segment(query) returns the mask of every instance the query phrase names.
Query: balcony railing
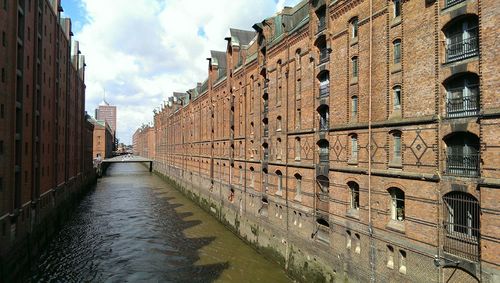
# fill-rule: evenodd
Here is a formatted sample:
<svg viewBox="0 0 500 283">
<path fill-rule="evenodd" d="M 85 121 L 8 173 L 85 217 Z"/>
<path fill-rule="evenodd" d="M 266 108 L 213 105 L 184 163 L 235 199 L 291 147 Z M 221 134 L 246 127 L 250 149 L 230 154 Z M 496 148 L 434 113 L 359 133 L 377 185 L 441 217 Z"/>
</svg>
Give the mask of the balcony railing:
<svg viewBox="0 0 500 283">
<path fill-rule="evenodd" d="M 320 148 L 319 155 L 319 161 L 322 162 L 328 162 L 329 160 L 329 154 L 328 150 L 321 150 Z"/>
<path fill-rule="evenodd" d="M 319 119 L 320 123 L 320 130 L 323 131 L 328 130 L 329 128 L 329 124 L 327 118 L 323 117 L 322 117 Z"/>
<path fill-rule="evenodd" d="M 474 154 L 461 155 L 451 154 L 447 154 L 446 172 L 447 174 L 461 176 L 471 177 L 475 177 L 479 175 L 479 154 Z"/>
<path fill-rule="evenodd" d="M 326 47 L 325 48 L 321 48 L 320 51 L 320 55 L 319 53 L 320 57 L 319 58 L 320 64 L 323 63 L 327 62 L 329 60 L 328 51 Z"/>
<path fill-rule="evenodd" d="M 329 94 L 329 90 L 328 85 L 322 85 L 324 86 L 320 86 L 319 92 L 319 96 L 321 97 L 328 96 Z"/>
<path fill-rule="evenodd" d="M 458 34 L 453 35 L 447 38 L 448 42 L 449 42 L 446 47 L 446 54 L 447 62 L 451 62 L 461 60 L 478 55 L 479 50 L 478 27 L 467 30 L 469 37 L 464 39 L 464 32 L 461 32 Z"/>
<path fill-rule="evenodd" d="M 466 0 L 446 0 L 445 3 L 445 8 L 447 8 L 455 5 L 461 2 L 463 2 Z"/>
<path fill-rule="evenodd" d="M 464 88 L 448 89 L 450 98 L 448 98 L 446 103 L 447 115 L 449 117 L 465 117 L 478 115 L 479 111 L 478 86 L 473 86 L 475 87 L 471 89 L 469 94 L 464 96 L 463 93 Z"/>
</svg>

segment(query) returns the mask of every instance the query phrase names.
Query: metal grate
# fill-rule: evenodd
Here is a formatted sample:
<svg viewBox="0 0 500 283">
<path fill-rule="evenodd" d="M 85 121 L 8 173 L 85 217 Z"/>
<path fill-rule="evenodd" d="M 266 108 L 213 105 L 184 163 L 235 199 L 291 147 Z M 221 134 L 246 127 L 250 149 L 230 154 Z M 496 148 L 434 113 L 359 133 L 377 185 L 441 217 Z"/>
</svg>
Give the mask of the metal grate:
<svg viewBox="0 0 500 283">
<path fill-rule="evenodd" d="M 466 1 L 464 0 L 446 0 L 445 7 L 446 8 L 453 6 L 457 4 Z"/>
<path fill-rule="evenodd" d="M 461 117 L 474 116 L 478 114 L 479 110 L 479 89 L 477 84 L 473 86 L 468 86 L 467 90 L 469 91 L 465 92 L 465 87 L 454 88 L 448 90 L 448 96 L 446 104 L 447 114 L 448 117 Z"/>
<path fill-rule="evenodd" d="M 474 27 L 460 32 L 450 36 L 447 39 L 446 54 L 447 62 L 451 62 L 461 60 L 478 55 L 479 51 L 479 47 L 478 28 Z"/>
<path fill-rule="evenodd" d="M 470 177 L 474 177 L 479 175 L 479 153 L 471 153 L 469 154 L 448 154 L 447 156 L 446 173 L 452 175 L 466 176 Z"/>
<path fill-rule="evenodd" d="M 479 222 L 480 207 L 478 201 L 473 197 L 465 193 L 459 192 L 455 192 L 447 194 L 443 198 L 444 225 L 445 235 L 443 248 L 446 252 L 460 257 L 474 261 L 478 261 L 480 257 L 479 242 L 480 237 Z"/>
</svg>

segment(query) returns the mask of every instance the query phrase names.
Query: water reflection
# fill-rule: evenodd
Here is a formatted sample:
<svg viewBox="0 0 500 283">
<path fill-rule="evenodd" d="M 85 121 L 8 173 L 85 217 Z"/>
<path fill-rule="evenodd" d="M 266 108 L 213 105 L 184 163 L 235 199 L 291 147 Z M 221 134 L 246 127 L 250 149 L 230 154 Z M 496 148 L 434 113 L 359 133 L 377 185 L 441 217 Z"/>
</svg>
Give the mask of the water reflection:
<svg viewBox="0 0 500 283">
<path fill-rule="evenodd" d="M 162 282 L 290 282 L 279 266 L 266 260 L 225 228 L 218 222 L 176 191 L 170 188 L 157 177 L 148 172 L 146 168 L 138 164 L 116 164 L 109 168 L 107 176 L 101 179 L 94 191 L 85 198 L 71 221 L 66 224 L 49 245 L 34 267 L 30 279 L 35 282 L 135 282 L 139 281 Z"/>
</svg>

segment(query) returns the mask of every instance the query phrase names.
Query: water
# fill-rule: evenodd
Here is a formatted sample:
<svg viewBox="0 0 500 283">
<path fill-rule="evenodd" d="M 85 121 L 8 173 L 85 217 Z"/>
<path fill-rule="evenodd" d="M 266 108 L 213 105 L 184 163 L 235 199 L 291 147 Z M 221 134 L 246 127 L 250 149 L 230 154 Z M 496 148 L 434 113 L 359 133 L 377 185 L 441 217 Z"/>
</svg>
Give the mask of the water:
<svg viewBox="0 0 500 283">
<path fill-rule="evenodd" d="M 290 282 L 281 268 L 275 263 L 267 260 L 229 231 L 212 217 L 139 164 L 114 164 L 108 169 L 107 176 L 99 180 L 95 190 L 83 199 L 77 211 L 70 221 L 66 223 L 41 255 L 31 274 L 31 280 L 35 282 L 201 282 Z"/>
</svg>

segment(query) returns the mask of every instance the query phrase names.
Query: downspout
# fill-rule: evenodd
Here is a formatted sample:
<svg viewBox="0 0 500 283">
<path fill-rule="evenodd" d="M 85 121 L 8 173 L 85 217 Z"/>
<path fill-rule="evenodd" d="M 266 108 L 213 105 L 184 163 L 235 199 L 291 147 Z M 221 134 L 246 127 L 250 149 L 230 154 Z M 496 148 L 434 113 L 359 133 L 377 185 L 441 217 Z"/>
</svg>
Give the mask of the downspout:
<svg viewBox="0 0 500 283">
<path fill-rule="evenodd" d="M 287 103 L 285 103 L 286 119 L 286 126 L 284 130 L 286 137 L 288 134 L 288 125 L 289 125 L 288 121 L 289 116 L 288 105 L 289 82 L 290 62 L 290 51 L 289 36 L 286 26 L 283 22 L 283 27 L 285 31 L 286 44 L 287 50 L 287 67 L 285 70 L 286 85 Z M 287 231 L 286 235 L 289 235 L 289 215 L 288 210 L 289 204 L 288 195 L 289 197 L 288 190 L 288 178 L 285 178 L 285 188 L 287 188 L 285 191 L 286 215 L 286 231 Z M 289 243 L 288 238 L 286 238 L 285 249 L 285 270 L 288 270 L 289 258 Z M 288 176 L 288 150 L 286 150 L 285 163 L 285 176 Z M 288 137 L 285 142 L 288 143 Z"/>
<path fill-rule="evenodd" d="M 441 208 L 442 205 L 441 200 L 441 192 L 440 188 L 439 183 L 436 183 L 436 193 L 438 198 L 437 213 L 437 239 L 438 243 L 437 248 L 437 260 L 441 259 L 441 234 L 442 213 Z M 439 79 L 440 70 L 439 66 L 440 58 L 439 48 L 440 44 L 439 35 L 439 20 L 435 24 L 435 41 L 435 53 L 437 57 L 437 63 L 435 69 L 437 76 L 436 89 L 438 105 L 438 109 L 440 109 L 441 103 L 441 98 L 438 85 Z M 443 274 L 443 270 L 441 266 L 438 266 L 438 282 L 443 282 L 444 279 Z M 437 19 L 439 15 L 440 7 L 440 1 L 436 1 L 435 19 Z M 438 161 L 442 160 L 441 159 L 441 150 L 437 150 L 437 155 Z M 441 136 L 441 128 L 442 127 L 438 126 L 438 136 Z M 442 172 L 439 170 L 441 162 L 438 162 L 438 172 Z"/>
<path fill-rule="evenodd" d="M 374 263 L 375 255 L 375 249 L 373 239 L 372 206 L 371 196 L 372 194 L 371 180 L 372 160 L 372 94 L 372 56 L 373 26 L 373 0 L 370 0 L 369 7 L 370 5 L 369 36 L 370 38 L 369 43 L 369 100 L 368 119 L 369 117 L 368 126 L 368 191 L 368 216 L 369 220 L 368 227 L 368 231 L 370 239 L 370 262 L 371 274 L 370 281 L 375 283 L 375 261 Z"/>
</svg>

